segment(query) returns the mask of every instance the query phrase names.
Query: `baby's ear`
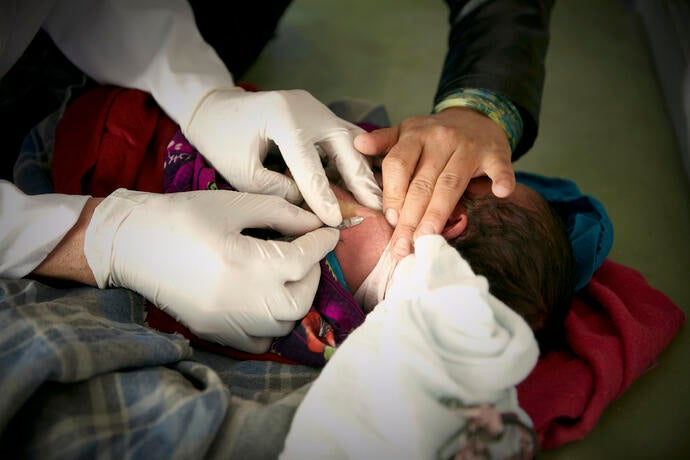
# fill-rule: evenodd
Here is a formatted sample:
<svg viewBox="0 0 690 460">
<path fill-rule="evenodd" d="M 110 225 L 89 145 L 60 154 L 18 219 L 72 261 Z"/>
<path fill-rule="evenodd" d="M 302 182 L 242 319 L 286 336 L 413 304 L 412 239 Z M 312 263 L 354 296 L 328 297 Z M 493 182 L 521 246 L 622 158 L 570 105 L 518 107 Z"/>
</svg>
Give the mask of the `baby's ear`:
<svg viewBox="0 0 690 460">
<path fill-rule="evenodd" d="M 446 224 L 442 232 L 442 236 L 447 240 L 451 240 L 456 238 L 464 232 L 467 227 L 468 221 L 468 216 L 464 213 L 457 214 L 453 213 Z"/>
</svg>

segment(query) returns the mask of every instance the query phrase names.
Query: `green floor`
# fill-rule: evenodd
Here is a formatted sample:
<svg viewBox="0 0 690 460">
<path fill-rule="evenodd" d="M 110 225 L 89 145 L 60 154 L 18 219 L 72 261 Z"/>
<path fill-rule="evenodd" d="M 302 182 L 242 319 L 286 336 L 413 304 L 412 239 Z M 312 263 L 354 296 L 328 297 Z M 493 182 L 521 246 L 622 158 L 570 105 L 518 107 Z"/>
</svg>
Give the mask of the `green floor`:
<svg viewBox="0 0 690 460">
<path fill-rule="evenodd" d="M 515 165 L 516 169 L 572 178 L 582 190 L 599 198 L 607 208 L 615 227 L 615 240 L 610 259 L 640 270 L 651 284 L 666 294 L 690 316 L 690 189 L 662 100 L 645 41 L 635 16 L 623 0 L 580 0 L 558 2 L 553 15 L 540 136 L 533 150 Z M 349 96 L 384 103 L 393 121 L 429 112 L 445 50 L 447 29 L 445 4 L 441 1 L 390 0 L 337 2 L 318 0 L 295 0 L 280 26 L 277 35 L 245 78 L 265 89 L 305 88 L 325 102 Z M 634 383 L 622 398 L 610 405 L 593 431 L 585 439 L 539 456 L 545 459 L 651 459 L 690 458 L 690 332 L 686 325 L 668 349 L 659 357 L 658 365 Z"/>
</svg>

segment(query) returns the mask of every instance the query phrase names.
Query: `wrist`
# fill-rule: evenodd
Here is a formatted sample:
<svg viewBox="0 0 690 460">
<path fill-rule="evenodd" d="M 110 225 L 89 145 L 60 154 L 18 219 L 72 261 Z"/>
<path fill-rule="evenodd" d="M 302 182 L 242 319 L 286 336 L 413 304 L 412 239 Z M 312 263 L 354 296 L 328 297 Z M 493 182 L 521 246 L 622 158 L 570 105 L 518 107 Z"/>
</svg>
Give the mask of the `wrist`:
<svg viewBox="0 0 690 460">
<path fill-rule="evenodd" d="M 194 132 L 193 125 L 195 120 L 201 109 L 206 105 L 213 102 L 219 95 L 224 94 L 233 93 L 240 94 L 246 92 L 246 90 L 238 85 L 233 87 L 221 87 L 213 88 L 204 93 L 199 99 L 188 119 L 187 125 L 181 126 L 182 131 L 185 136 L 191 140 L 194 135 L 193 130 Z"/>
<path fill-rule="evenodd" d="M 91 217 L 86 226 L 83 241 L 83 252 L 94 279 L 96 285 L 101 288 L 106 288 L 113 285 L 111 276 L 112 272 L 111 268 L 116 236 L 123 229 L 128 218 L 136 208 L 144 203 L 151 197 L 157 195 L 151 193 L 127 190 L 122 188 L 116 190 L 97 204 L 91 213 Z"/>
<path fill-rule="evenodd" d="M 32 273 L 37 276 L 74 281 L 94 286 L 98 285 L 85 256 L 84 246 L 85 234 L 95 209 L 103 199 L 90 197 L 86 202 L 75 225 L 69 230 L 58 244 Z"/>
<path fill-rule="evenodd" d="M 464 88 L 448 95 L 442 100 L 435 105 L 433 113 L 437 113 L 449 108 L 460 107 L 467 107 L 472 109 L 485 115 L 498 124 L 502 129 L 506 135 L 512 152 L 514 152 L 521 139 L 524 128 L 524 124 L 519 112 L 515 106 L 510 100 L 503 96 L 488 90 L 469 88 Z"/>
</svg>

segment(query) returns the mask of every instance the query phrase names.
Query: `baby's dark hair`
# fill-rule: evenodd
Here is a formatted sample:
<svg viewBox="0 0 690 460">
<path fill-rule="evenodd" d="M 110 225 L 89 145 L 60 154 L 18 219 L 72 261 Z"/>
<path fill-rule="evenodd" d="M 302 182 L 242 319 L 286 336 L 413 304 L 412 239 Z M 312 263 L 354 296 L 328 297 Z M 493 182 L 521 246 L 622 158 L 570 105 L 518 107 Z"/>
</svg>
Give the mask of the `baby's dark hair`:
<svg viewBox="0 0 690 460">
<path fill-rule="evenodd" d="M 542 353 L 564 345 L 564 322 L 572 302 L 575 285 L 575 264 L 572 246 L 565 224 L 554 208 L 536 192 L 531 190 L 529 203 L 519 204 L 514 200 L 497 198 L 491 193 L 481 196 L 463 196 L 462 200 L 465 207 L 468 220 L 467 227 L 461 235 L 449 242 L 468 262 L 476 274 L 485 276 L 489 283 L 490 292 L 523 317 L 534 332 Z"/>
</svg>

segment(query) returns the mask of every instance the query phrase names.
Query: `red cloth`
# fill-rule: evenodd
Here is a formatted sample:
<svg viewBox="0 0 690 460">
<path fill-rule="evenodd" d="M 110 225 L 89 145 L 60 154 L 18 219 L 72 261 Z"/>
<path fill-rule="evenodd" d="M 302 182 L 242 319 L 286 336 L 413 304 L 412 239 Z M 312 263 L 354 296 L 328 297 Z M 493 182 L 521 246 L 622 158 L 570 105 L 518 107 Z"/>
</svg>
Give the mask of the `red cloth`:
<svg viewBox="0 0 690 460">
<path fill-rule="evenodd" d="M 634 269 L 606 260 L 583 291 L 577 294 L 565 325 L 570 350 L 552 352 L 540 358 L 533 372 L 518 387 L 520 405 L 531 417 L 539 436 L 542 449 L 550 449 L 584 437 L 594 426 L 606 406 L 621 395 L 633 382 L 653 364 L 656 357 L 674 338 L 685 318 L 683 312 L 664 294 L 650 286 L 641 274 Z M 68 108 L 58 127 L 60 142 L 56 139 L 53 163 L 56 191 L 64 193 L 94 193 L 106 195 L 116 188 L 135 182 L 129 188 L 139 188 L 139 184 L 159 187 L 152 191 L 162 192 L 163 152 L 174 131 L 166 138 L 168 127 L 163 115 L 143 93 L 128 94 L 123 90 L 104 88 L 93 95 L 87 94 Z M 151 326 L 167 332 L 180 332 L 197 345 L 241 359 L 281 359 L 274 354 L 253 355 L 203 341 L 162 311 L 150 306 L 147 320 Z M 134 161 L 123 149 L 138 153 Z M 124 154 L 127 158 L 115 158 Z"/>
<path fill-rule="evenodd" d="M 650 286 L 638 271 L 607 259 L 597 271 L 585 289 L 577 295 L 565 325 L 569 350 L 550 353 L 541 358 L 529 377 L 518 386 L 519 403 L 532 419 L 539 436 L 542 449 L 550 449 L 571 441 L 583 438 L 594 426 L 608 404 L 622 395 L 632 383 L 652 365 L 658 354 L 666 348 L 679 329 L 685 318 L 684 313 L 664 294 Z"/>
<path fill-rule="evenodd" d="M 85 94 L 71 104 L 61 119 L 56 130 L 55 143 L 56 160 L 52 164 L 52 174 L 56 192 L 71 194 L 90 194 L 97 197 L 104 197 L 119 187 L 152 192 L 161 192 L 163 188 L 163 164 L 165 148 L 178 126 L 159 108 L 151 96 L 144 92 L 111 87 L 100 87 Z"/>
</svg>

